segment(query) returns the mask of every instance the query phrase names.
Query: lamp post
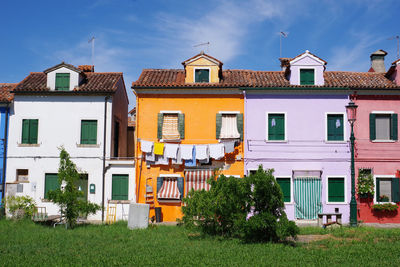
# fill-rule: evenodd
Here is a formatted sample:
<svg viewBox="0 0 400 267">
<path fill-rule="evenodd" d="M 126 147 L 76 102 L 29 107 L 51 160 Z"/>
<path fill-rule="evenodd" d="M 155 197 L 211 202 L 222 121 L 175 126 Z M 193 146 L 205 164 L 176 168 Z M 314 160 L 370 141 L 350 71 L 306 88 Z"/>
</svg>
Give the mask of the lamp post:
<svg viewBox="0 0 400 267">
<path fill-rule="evenodd" d="M 354 156 L 354 143 L 355 139 L 354 134 L 353 127 L 356 120 L 356 111 L 358 106 L 352 101 L 350 101 L 346 108 L 347 117 L 351 127 L 351 134 L 350 138 L 351 144 L 351 191 L 350 212 L 350 226 L 355 227 L 357 226 L 357 204 L 355 196 L 355 177 Z"/>
</svg>

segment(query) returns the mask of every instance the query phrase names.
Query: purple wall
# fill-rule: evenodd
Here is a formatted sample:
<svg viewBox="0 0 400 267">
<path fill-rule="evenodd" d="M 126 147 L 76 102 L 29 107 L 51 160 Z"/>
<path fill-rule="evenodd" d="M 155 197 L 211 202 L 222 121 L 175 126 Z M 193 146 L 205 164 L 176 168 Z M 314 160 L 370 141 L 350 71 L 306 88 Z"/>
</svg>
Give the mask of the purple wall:
<svg viewBox="0 0 400 267">
<path fill-rule="evenodd" d="M 334 212 L 337 207 L 342 214 L 343 223 L 349 223 L 349 205 L 351 194 L 350 157 L 349 142 L 349 126 L 345 112 L 345 107 L 349 102 L 348 95 L 309 95 L 291 94 L 285 95 L 259 94 L 247 90 L 245 100 L 245 173 L 252 169 L 256 169 L 261 163 L 265 169 L 272 167 L 275 171 L 275 177 L 291 177 L 292 199 L 291 203 L 286 203 L 286 211 L 289 219 L 295 220 L 293 189 L 293 170 L 322 170 L 321 180 L 322 184 L 322 196 L 323 212 Z M 286 112 L 286 142 L 266 142 L 266 112 Z M 326 113 L 344 113 L 344 142 L 326 142 Z M 327 177 L 338 176 L 345 177 L 345 202 L 338 204 L 327 204 Z"/>
</svg>

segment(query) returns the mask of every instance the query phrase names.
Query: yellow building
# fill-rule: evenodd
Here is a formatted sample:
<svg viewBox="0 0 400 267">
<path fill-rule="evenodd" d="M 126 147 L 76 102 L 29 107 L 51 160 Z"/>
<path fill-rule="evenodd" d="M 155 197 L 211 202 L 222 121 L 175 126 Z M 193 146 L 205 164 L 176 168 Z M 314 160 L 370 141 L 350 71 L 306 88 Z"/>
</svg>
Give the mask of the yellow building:
<svg viewBox="0 0 400 267">
<path fill-rule="evenodd" d="M 136 130 L 137 139 L 136 150 L 137 159 L 136 166 L 136 185 L 137 203 L 151 203 L 150 217 L 154 215 L 154 207 L 161 207 L 163 221 L 174 221 L 182 216 L 181 209 L 182 204 L 181 200 L 191 188 L 207 188 L 206 179 L 212 175 L 213 171 L 218 169 L 220 173 L 240 177 L 244 175 L 243 154 L 243 123 L 244 97 L 235 79 L 238 71 L 222 70 L 222 62 L 202 52 L 195 56 L 183 62 L 183 69 L 144 69 L 138 80 L 131 85 L 137 98 L 136 107 L 137 111 Z"/>
</svg>

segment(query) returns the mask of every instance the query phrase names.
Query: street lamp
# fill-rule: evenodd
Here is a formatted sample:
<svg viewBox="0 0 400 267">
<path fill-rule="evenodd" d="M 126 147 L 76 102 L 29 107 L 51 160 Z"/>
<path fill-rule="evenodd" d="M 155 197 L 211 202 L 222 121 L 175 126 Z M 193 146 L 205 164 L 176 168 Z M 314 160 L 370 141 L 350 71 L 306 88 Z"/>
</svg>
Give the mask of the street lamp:
<svg viewBox="0 0 400 267">
<path fill-rule="evenodd" d="M 350 138 L 351 144 L 351 191 L 350 212 L 350 226 L 355 227 L 357 226 L 357 203 L 355 197 L 355 177 L 354 156 L 354 143 L 355 139 L 353 129 L 354 123 L 356 120 L 356 111 L 358 106 L 352 101 L 350 101 L 346 108 L 347 117 L 351 127 L 351 134 Z"/>
</svg>

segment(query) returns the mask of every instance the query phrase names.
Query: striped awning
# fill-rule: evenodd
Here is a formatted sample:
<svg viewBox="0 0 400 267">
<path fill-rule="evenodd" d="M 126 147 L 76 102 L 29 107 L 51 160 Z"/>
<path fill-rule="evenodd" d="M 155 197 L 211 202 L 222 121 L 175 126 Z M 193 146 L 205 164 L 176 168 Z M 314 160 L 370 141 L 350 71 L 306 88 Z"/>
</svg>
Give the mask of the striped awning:
<svg viewBox="0 0 400 267">
<path fill-rule="evenodd" d="M 185 172 L 185 184 L 186 182 L 185 193 L 186 195 L 192 189 L 196 190 L 200 190 L 204 189 L 208 191 L 210 188 L 210 184 L 207 183 L 207 181 L 212 175 L 212 170 L 208 169 L 206 170 L 190 170 Z"/>
<path fill-rule="evenodd" d="M 177 178 L 165 178 L 164 177 L 162 186 L 157 195 L 157 198 L 160 199 L 180 199 L 181 194 L 180 193 L 178 189 L 177 182 Z"/>
</svg>

